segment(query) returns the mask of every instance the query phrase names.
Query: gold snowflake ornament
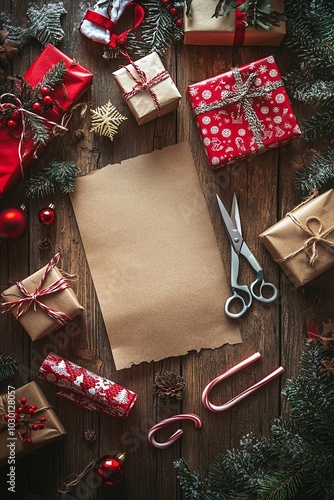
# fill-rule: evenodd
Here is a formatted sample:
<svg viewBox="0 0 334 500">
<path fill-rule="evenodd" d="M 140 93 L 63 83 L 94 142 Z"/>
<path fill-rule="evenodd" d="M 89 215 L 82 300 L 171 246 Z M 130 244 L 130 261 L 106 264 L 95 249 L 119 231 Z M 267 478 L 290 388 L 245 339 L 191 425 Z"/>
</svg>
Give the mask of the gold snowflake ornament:
<svg viewBox="0 0 334 500">
<path fill-rule="evenodd" d="M 110 100 L 107 103 L 93 110 L 90 110 L 91 114 L 91 127 L 90 132 L 95 132 L 102 136 L 107 136 L 112 142 L 114 137 L 118 132 L 119 127 L 123 121 L 127 120 L 127 117 L 123 116 L 115 107 Z"/>
</svg>

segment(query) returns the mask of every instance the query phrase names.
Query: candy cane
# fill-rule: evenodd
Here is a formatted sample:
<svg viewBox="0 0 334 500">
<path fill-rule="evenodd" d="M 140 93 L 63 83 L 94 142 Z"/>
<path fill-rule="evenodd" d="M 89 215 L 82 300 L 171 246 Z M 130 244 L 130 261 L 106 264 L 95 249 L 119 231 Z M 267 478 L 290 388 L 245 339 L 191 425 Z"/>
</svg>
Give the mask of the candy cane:
<svg viewBox="0 0 334 500">
<path fill-rule="evenodd" d="M 151 428 L 148 433 L 148 440 L 151 445 L 159 449 L 164 449 L 170 446 L 183 434 L 183 430 L 179 429 L 167 439 L 167 442 L 159 443 L 155 440 L 154 435 L 158 430 L 166 426 L 175 421 L 186 420 L 184 419 L 192 420 L 197 428 L 200 428 L 202 425 L 202 420 L 197 415 L 190 413 L 185 414 L 179 414 L 163 420 L 158 423 Z"/>
<path fill-rule="evenodd" d="M 205 408 L 211 411 L 216 412 L 227 410 L 252 393 L 284 372 L 284 368 L 281 366 L 264 378 L 227 402 L 220 406 L 213 405 L 209 400 L 209 396 L 210 392 L 214 386 L 261 358 L 261 354 L 257 352 L 217 377 L 206 386 L 202 394 L 202 402 Z"/>
</svg>

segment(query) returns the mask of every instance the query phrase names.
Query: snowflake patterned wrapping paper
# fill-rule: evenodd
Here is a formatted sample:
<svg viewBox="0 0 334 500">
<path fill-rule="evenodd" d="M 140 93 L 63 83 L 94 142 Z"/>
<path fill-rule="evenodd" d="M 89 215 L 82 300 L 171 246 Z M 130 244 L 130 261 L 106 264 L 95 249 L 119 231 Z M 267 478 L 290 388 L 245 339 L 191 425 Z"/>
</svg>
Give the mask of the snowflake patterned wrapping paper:
<svg viewBox="0 0 334 500">
<path fill-rule="evenodd" d="M 332 189 L 303 203 L 287 214 L 284 218 L 262 233 L 260 239 L 275 260 L 296 287 L 304 285 L 323 273 L 334 265 L 334 229 L 333 220 L 334 198 L 334 190 Z"/>
<path fill-rule="evenodd" d="M 212 78 L 187 86 L 187 92 L 210 166 L 214 169 L 282 145 L 301 135 L 301 132 L 292 109 L 290 101 L 282 82 L 279 71 L 273 56 L 259 60 Z"/>
<path fill-rule="evenodd" d="M 52 98 L 55 104 L 51 109 L 42 114 L 46 119 L 59 124 L 64 114 L 69 111 L 73 105 L 89 87 L 92 83 L 93 75 L 83 67 L 53 46 L 47 45 L 27 71 L 24 76 L 28 83 L 33 87 L 42 81 L 46 73 L 54 66 L 61 61 L 64 61 L 67 69 L 64 79 L 61 85 L 56 86 L 52 92 Z M 36 154 L 41 154 L 45 146 L 40 144 L 36 152 L 31 136 L 24 143 L 24 148 L 22 152 L 22 170 L 20 164 L 19 150 L 20 144 L 20 136 L 22 128 L 22 124 L 13 130 L 6 126 L 0 130 L 0 146 L 1 150 L 0 167 L 0 198 L 23 177 L 23 173 L 37 158 Z"/>
<path fill-rule="evenodd" d="M 12 437 L 15 439 L 15 460 L 36 451 L 41 448 L 62 439 L 66 436 L 66 431 L 63 426 L 58 417 L 39 386 L 33 381 L 25 385 L 15 389 L 16 410 L 20 405 L 21 398 L 25 397 L 28 404 L 37 406 L 36 414 L 29 416 L 23 421 L 27 424 L 20 428 L 16 428 L 14 437 L 8 431 L 7 423 L 4 418 L 5 414 L 9 413 L 8 396 L 8 392 L 0 395 L 0 467 L 7 464 L 10 451 L 8 447 Z M 30 427 L 41 417 L 46 419 L 43 429 L 35 430 Z M 27 434 L 32 440 L 32 444 L 24 444 L 22 437 L 18 434 L 25 430 Z"/>
<path fill-rule="evenodd" d="M 122 94 L 125 101 L 139 125 L 141 125 L 165 115 L 177 109 L 181 96 L 177 88 L 169 74 L 165 69 L 163 64 L 159 56 L 155 51 L 127 66 L 121 68 L 113 73 L 114 78 L 117 85 Z"/>
<path fill-rule="evenodd" d="M 113 382 L 71 362 L 51 352 L 46 358 L 42 364 L 39 371 L 39 377 L 43 378 L 54 384 L 60 388 L 55 395 L 89 410 L 105 413 L 120 419 L 125 419 L 129 414 L 137 398 L 137 394 Z"/>
</svg>

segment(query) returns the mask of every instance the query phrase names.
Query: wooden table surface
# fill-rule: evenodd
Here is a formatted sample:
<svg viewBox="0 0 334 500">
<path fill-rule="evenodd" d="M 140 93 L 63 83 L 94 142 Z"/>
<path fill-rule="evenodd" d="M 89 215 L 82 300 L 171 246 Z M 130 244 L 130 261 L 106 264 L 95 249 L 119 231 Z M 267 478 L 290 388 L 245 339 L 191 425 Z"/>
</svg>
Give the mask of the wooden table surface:
<svg viewBox="0 0 334 500">
<path fill-rule="evenodd" d="M 63 257 L 61 267 L 80 276 L 72 286 L 87 312 L 75 320 L 75 335 L 54 334 L 34 343 L 9 313 L 0 317 L 1 350 L 18 355 L 20 368 L 12 383 L 17 387 L 35 379 L 40 365 L 50 350 L 139 393 L 139 397 L 128 419 L 124 422 L 76 407 L 53 397 L 54 388 L 46 382 L 37 379 L 68 432 L 66 439 L 17 462 L 16 466 L 17 490 L 16 498 L 41 498 L 45 500 L 61 498 L 56 489 L 72 474 L 79 473 L 90 461 L 108 453 L 126 451 L 125 480 L 113 490 L 97 489 L 91 475 L 87 476 L 71 494 L 62 498 L 133 500 L 179 500 L 183 498 L 172 462 L 184 456 L 191 466 L 204 474 L 215 457 L 226 449 L 238 446 L 242 436 L 248 433 L 269 436 L 272 420 L 287 409 L 280 394 L 284 381 L 297 373 L 299 358 L 305 339 L 305 321 L 314 320 L 318 325 L 331 319 L 333 295 L 333 270 L 298 291 L 281 271 L 259 241 L 259 234 L 301 201 L 301 196 L 293 187 L 294 174 L 303 164 L 304 141 L 300 139 L 282 147 L 213 172 L 209 169 L 185 92 L 187 85 L 221 73 L 231 68 L 273 54 L 283 75 L 292 67 L 294 57 L 286 47 L 247 47 L 243 48 L 172 45 L 164 62 L 183 96 L 178 111 L 139 127 L 122 99 L 111 74 L 121 63 L 116 59 L 108 61 L 102 58 L 102 46 L 85 39 L 77 30 L 88 2 L 64 0 L 68 14 L 61 19 L 66 34 L 59 47 L 64 53 L 74 58 L 94 74 L 93 87 L 84 97 L 93 109 L 109 100 L 127 117 L 113 143 L 89 132 L 89 116 L 82 122 L 77 116 L 71 121 L 67 135 L 52 142 L 31 171 L 35 172 L 55 157 L 74 160 L 80 167 L 82 175 L 110 164 L 183 141 L 189 140 L 225 267 L 229 273 L 230 251 L 214 195 L 217 191 L 226 205 L 230 206 L 234 191 L 238 196 L 245 238 L 266 271 L 267 278 L 279 287 L 279 300 L 266 306 L 255 301 L 249 313 L 239 321 L 243 342 L 238 345 L 190 353 L 181 357 L 138 365 L 116 372 L 110 347 L 69 197 L 59 194 L 31 201 L 25 199 L 21 184 L 1 204 L 16 206 L 26 203 L 30 219 L 29 231 L 22 239 L 10 242 L 0 241 L 1 291 L 45 265 L 55 252 L 61 250 Z M 201 405 L 201 392 L 209 380 L 257 351 L 262 354 L 262 360 L 227 381 L 222 388 L 213 393 L 213 400 L 217 403 L 232 397 L 282 364 L 286 373 L 226 412 L 210 413 Z M 185 412 L 197 413 L 204 421 L 200 431 L 190 423 L 184 423 L 184 437 L 167 450 L 157 450 L 147 443 L 147 431 L 153 424 L 166 417 Z M 154 376 L 167 371 L 182 375 L 185 381 L 184 398 L 178 403 L 166 404 L 153 395 Z M 13 62 L 12 74 L 23 74 L 39 53 L 41 46 L 35 42 L 25 46 Z M 28 1 L 1 0 L 1 5 L 21 26 L 25 21 Z M 52 202 L 56 207 L 56 223 L 50 227 L 42 226 L 37 219 L 38 211 Z M 38 241 L 47 236 L 52 239 L 51 250 L 40 251 Z M 93 428 L 98 438 L 92 444 L 85 441 L 83 432 Z M 13 498 L 7 491 L 5 473 L 2 469 L 1 498 Z M 246 282 L 252 279 L 252 270 L 242 264 L 241 273 Z M 76 142 L 73 135 L 79 127 L 85 130 L 84 140 Z M 300 124 L 303 118 L 303 109 L 294 102 L 294 109 Z M 2 382 L 1 389 L 6 392 L 8 382 Z M 176 429 L 176 425 L 167 429 L 168 433 Z M 35 4 L 42 6 L 45 2 L 37 0 Z M 106 213 L 106 224 L 112 224 Z M 103 235 L 96 245 L 103 244 Z M 168 436 L 162 432 L 158 439 Z"/>
</svg>

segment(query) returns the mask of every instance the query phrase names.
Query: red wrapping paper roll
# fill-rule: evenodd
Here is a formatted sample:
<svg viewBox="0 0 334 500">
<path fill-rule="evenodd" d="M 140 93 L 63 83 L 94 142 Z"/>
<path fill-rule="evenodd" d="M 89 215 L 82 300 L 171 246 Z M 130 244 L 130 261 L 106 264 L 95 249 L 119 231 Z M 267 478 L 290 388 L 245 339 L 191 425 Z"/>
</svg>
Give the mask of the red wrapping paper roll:
<svg viewBox="0 0 334 500">
<path fill-rule="evenodd" d="M 105 413 L 120 419 L 125 419 L 129 414 L 137 398 L 137 394 L 113 382 L 71 362 L 51 352 L 46 358 L 42 364 L 39 371 L 39 377 L 47 380 L 61 389 L 55 395 L 89 410 Z"/>
</svg>

